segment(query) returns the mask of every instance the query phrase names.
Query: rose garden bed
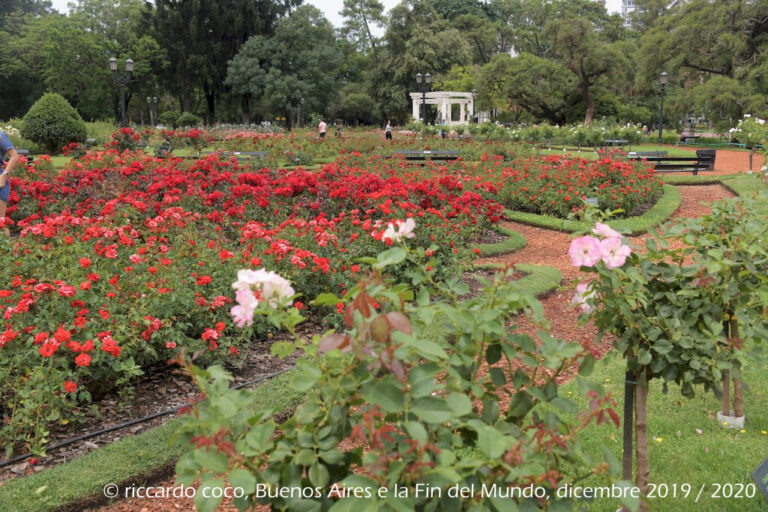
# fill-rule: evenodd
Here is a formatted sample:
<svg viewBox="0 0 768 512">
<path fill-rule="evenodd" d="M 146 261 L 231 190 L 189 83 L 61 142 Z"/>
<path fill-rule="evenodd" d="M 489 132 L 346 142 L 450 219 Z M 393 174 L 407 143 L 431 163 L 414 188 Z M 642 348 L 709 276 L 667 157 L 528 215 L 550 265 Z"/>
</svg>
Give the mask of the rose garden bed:
<svg viewBox="0 0 768 512">
<path fill-rule="evenodd" d="M 89 401 L 129 390 L 142 371 L 160 368 L 182 348 L 199 356 L 198 364 L 242 359 L 253 340 L 263 338 L 275 329 L 262 319 L 244 331 L 235 328 L 230 315 L 232 277 L 239 268 L 264 266 L 289 276 L 299 292 L 309 298 L 326 291 L 342 295 L 359 278 L 359 259 L 377 254 L 384 246 L 381 237 L 389 222 L 413 217 L 419 225 L 414 243 L 433 247 L 429 269 L 438 280 L 450 275 L 472 254 L 465 240 L 500 242 L 487 237 L 487 229 L 500 219 L 503 207 L 538 194 L 547 197 L 538 213 L 569 213 L 578 199 L 596 193 L 610 206 L 635 211 L 661 195 L 661 184 L 652 174 L 621 161 L 548 158 L 511 163 L 489 157 L 481 162 L 416 167 L 401 161 L 354 153 L 313 172 L 240 168 L 235 161 L 210 157 L 190 163 L 175 159 L 162 161 L 139 154 L 105 152 L 85 156 L 60 176 L 45 175 L 45 168 L 31 169 L 29 175 L 13 182 L 25 201 L 12 205 L 15 259 L 4 280 L 12 285 L 0 293 L 7 309 L 2 355 L 12 362 L 3 392 L 11 416 L 16 450 L 43 450 L 47 435 L 40 422 L 82 424 Z M 307 309 L 322 329 L 339 325 L 340 317 L 332 307 Z M 33 321 L 43 313 L 48 324 Z M 299 307 L 306 308 L 305 299 L 298 298 Z"/>
</svg>

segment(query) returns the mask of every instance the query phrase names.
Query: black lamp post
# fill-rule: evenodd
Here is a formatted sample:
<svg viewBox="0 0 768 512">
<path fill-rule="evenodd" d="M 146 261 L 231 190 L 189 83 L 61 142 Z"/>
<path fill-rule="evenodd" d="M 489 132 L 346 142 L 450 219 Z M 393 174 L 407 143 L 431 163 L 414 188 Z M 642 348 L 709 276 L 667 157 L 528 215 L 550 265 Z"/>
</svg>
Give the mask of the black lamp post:
<svg viewBox="0 0 768 512">
<path fill-rule="evenodd" d="M 125 74 L 118 73 L 118 63 L 116 57 L 111 57 L 109 60 L 109 67 L 112 72 L 113 80 L 120 88 L 121 100 L 120 98 L 121 114 L 121 126 L 126 127 L 127 125 L 126 86 L 133 81 L 132 75 L 134 67 L 134 62 L 131 58 L 125 60 Z"/>
<path fill-rule="evenodd" d="M 660 87 L 661 97 L 659 117 L 659 125 L 658 144 L 661 145 L 662 143 L 663 119 L 663 110 L 665 89 L 668 79 L 668 75 L 666 71 L 663 71 L 660 75 Z"/>
<path fill-rule="evenodd" d="M 154 126 L 157 113 L 158 97 L 151 97 L 147 96 L 146 99 L 148 105 L 150 118 L 150 125 Z"/>
<path fill-rule="evenodd" d="M 422 92 L 422 114 L 423 124 L 426 125 L 427 124 L 426 101 L 426 93 L 429 89 L 431 85 L 432 77 L 430 72 L 423 76 L 421 73 L 417 73 L 416 78 L 417 83 L 419 86 L 420 92 Z"/>
<path fill-rule="evenodd" d="M 303 118 L 302 114 L 303 106 L 305 102 L 305 98 L 301 97 L 299 103 L 297 126 L 299 128 L 301 128 L 303 123 Z"/>
</svg>

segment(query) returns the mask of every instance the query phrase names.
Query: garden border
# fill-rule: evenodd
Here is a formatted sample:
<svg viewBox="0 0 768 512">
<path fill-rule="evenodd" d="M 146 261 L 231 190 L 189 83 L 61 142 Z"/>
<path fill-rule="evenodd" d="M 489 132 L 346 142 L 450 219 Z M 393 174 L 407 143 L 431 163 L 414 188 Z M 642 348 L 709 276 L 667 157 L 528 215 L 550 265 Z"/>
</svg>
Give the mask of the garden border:
<svg viewBox="0 0 768 512">
<path fill-rule="evenodd" d="M 631 235 L 637 235 L 645 233 L 651 229 L 658 226 L 671 217 L 680 206 L 682 200 L 680 192 L 676 187 L 670 184 L 664 184 L 663 193 L 655 205 L 642 215 L 610 222 L 613 228 Z M 590 226 L 585 222 L 558 218 L 550 216 L 516 211 L 505 209 L 504 214 L 509 221 L 551 230 L 569 233 L 589 230 Z"/>
<path fill-rule="evenodd" d="M 491 257 L 514 252 L 523 249 L 527 244 L 527 239 L 521 234 L 511 229 L 505 227 L 498 224 L 493 224 L 490 229 L 508 238 L 504 241 L 493 243 L 487 243 L 479 244 L 477 247 L 480 252 L 480 256 L 485 257 Z"/>
</svg>

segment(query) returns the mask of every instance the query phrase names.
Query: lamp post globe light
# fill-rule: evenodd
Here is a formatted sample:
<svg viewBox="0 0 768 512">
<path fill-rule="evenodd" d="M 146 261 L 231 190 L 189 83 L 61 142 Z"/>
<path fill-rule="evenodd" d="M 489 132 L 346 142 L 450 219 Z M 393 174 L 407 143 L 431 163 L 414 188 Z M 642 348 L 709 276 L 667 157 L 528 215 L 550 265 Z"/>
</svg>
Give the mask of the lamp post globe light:
<svg viewBox="0 0 768 512">
<path fill-rule="evenodd" d="M 663 112 L 664 98 L 666 85 L 668 81 L 668 74 L 666 71 L 662 71 L 659 77 L 661 99 L 660 103 L 659 122 L 658 145 L 661 146 L 662 142 L 663 120 Z"/>
<path fill-rule="evenodd" d="M 426 93 L 429 89 L 431 85 L 432 77 L 430 73 L 423 75 L 419 72 L 416 76 L 416 81 L 419 86 L 420 92 L 422 92 L 422 116 L 423 124 L 426 125 L 427 124 L 426 115 Z"/>
<path fill-rule="evenodd" d="M 115 57 L 111 57 L 108 62 L 109 68 L 112 73 L 112 77 L 114 82 L 120 89 L 121 126 L 126 127 L 127 125 L 126 88 L 129 83 L 133 81 L 134 60 L 128 58 L 125 62 L 125 73 L 118 73 L 118 62 Z"/>
</svg>

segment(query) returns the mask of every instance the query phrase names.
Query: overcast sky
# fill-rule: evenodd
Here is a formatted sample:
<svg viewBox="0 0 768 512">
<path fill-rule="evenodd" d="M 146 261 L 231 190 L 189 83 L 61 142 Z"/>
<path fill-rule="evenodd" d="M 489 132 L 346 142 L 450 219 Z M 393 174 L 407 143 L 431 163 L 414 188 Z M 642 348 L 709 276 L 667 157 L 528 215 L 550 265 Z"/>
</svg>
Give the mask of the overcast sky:
<svg viewBox="0 0 768 512">
<path fill-rule="evenodd" d="M 324 12 L 325 16 L 329 19 L 334 26 L 338 27 L 342 25 L 343 20 L 339 13 L 342 9 L 343 4 L 343 0 L 305 0 L 305 3 L 314 5 Z M 606 0 L 606 5 L 609 12 L 619 13 L 621 9 L 621 0 Z M 52 0 L 53 7 L 61 12 L 67 12 L 67 3 L 72 0 Z M 400 0 L 381 0 L 385 7 L 386 12 L 401 1 Z"/>
</svg>

